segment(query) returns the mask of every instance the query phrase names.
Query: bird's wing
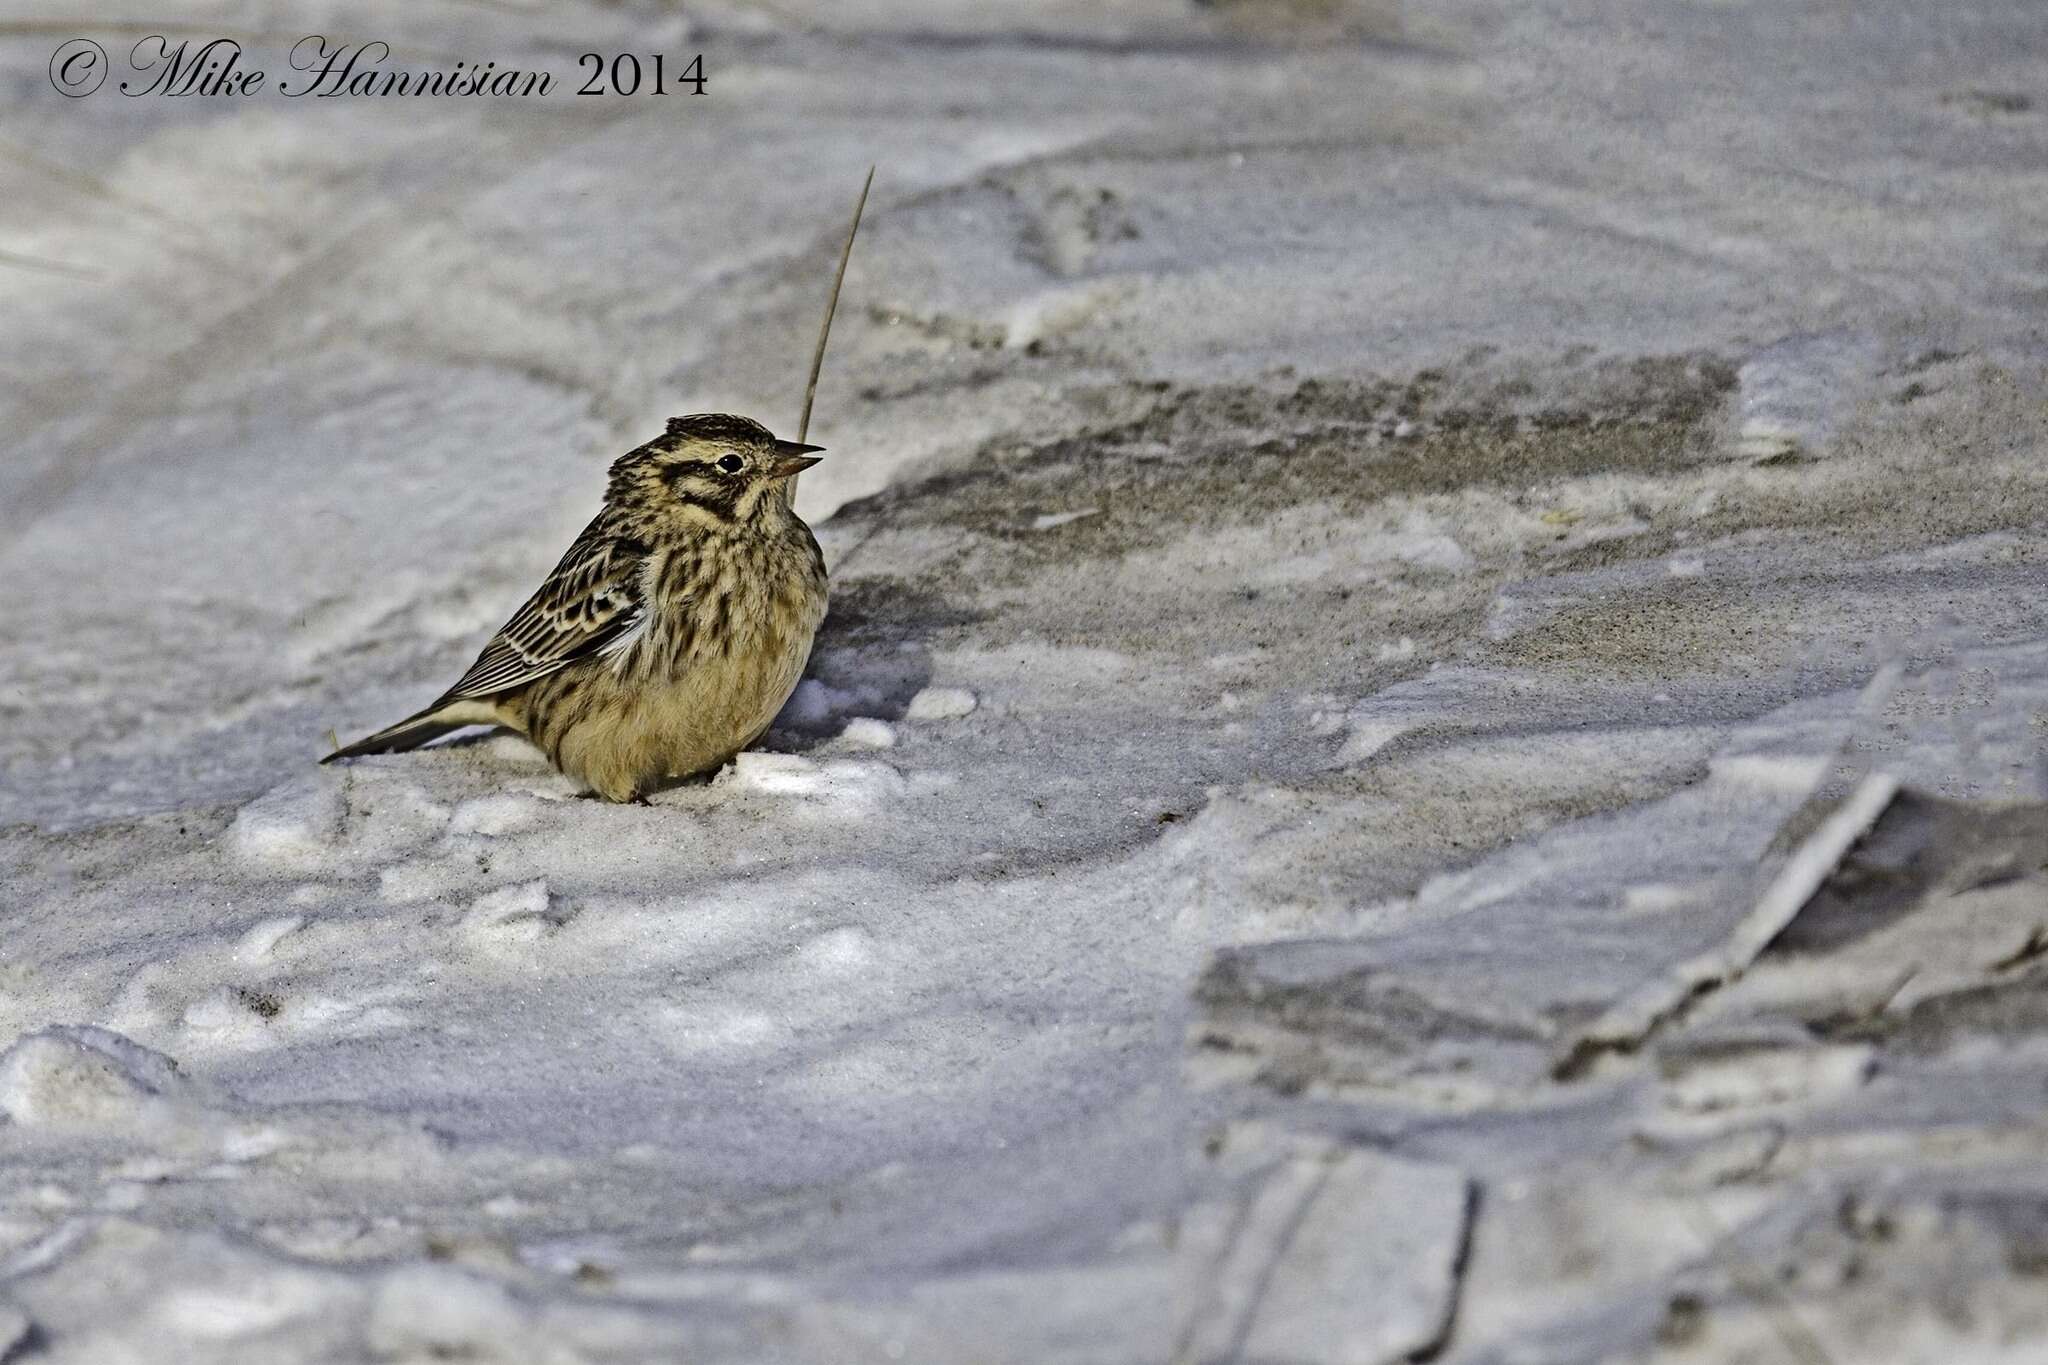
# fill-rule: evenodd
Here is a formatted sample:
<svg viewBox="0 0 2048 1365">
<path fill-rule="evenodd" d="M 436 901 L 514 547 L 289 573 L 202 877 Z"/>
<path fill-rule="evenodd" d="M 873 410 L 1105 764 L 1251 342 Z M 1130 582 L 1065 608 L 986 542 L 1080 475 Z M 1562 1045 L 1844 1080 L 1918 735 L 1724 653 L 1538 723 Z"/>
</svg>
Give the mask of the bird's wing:
<svg viewBox="0 0 2048 1365">
<path fill-rule="evenodd" d="M 648 547 L 620 534 L 602 513 L 587 526 L 541 586 L 494 637 L 443 700 L 480 699 L 508 692 L 616 645 L 645 618 L 641 579 Z"/>
</svg>

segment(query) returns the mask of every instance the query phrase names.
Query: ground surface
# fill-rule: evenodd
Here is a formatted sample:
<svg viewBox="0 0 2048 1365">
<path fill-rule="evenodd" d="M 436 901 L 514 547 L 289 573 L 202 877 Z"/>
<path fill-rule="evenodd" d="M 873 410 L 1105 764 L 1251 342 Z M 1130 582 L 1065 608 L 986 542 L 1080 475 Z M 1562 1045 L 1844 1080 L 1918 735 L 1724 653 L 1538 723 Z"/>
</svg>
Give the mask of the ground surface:
<svg viewBox="0 0 2048 1365">
<path fill-rule="evenodd" d="M 0 1358 L 61 1362 L 434 1360 L 2036 1361 L 2048 1340 L 2048 918 L 2039 744 L 2048 725 L 2047 16 L 2037 4 L 1233 1 L 1007 5 L 788 2 L 769 5 L 197 5 L 178 31 L 240 38 L 275 83 L 305 33 L 388 41 L 394 67 L 545 66 L 564 86 L 545 100 L 58 99 L 46 70 L 58 42 L 96 35 L 114 55 L 174 22 L 159 8 L 98 6 L 91 24 L 10 5 L 0 23 L 0 639 Z M 509 736 L 321 770 L 319 752 L 417 707 L 455 676 L 593 510 L 605 462 L 685 410 L 741 410 L 787 432 L 840 224 L 867 163 L 882 165 L 812 429 L 832 453 L 800 493 L 834 569 L 834 604 L 806 682 L 762 753 L 641 809 L 591 803 Z M 706 55 L 707 96 L 574 97 L 588 51 Z"/>
</svg>

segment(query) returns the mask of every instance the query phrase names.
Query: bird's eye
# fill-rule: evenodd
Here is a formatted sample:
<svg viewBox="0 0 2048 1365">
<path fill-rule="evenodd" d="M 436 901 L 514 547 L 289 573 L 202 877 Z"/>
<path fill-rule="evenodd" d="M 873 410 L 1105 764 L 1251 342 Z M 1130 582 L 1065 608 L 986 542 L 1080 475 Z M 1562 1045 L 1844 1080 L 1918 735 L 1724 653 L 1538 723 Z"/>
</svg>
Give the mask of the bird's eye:
<svg viewBox="0 0 2048 1365">
<path fill-rule="evenodd" d="M 735 474 L 741 471 L 744 466 L 742 458 L 735 454 L 728 454 L 716 461 L 718 468 L 729 474 Z"/>
</svg>

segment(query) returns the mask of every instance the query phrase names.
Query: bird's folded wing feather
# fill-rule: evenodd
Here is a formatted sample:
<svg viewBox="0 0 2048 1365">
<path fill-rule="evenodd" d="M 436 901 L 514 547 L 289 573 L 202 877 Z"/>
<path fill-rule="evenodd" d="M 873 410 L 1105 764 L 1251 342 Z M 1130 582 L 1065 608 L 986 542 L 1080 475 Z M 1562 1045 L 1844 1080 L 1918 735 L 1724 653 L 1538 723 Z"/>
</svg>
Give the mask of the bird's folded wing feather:
<svg viewBox="0 0 2048 1365">
<path fill-rule="evenodd" d="M 646 547 L 616 533 L 602 514 L 586 528 L 542 585 L 501 629 L 446 696 L 446 700 L 492 697 L 535 681 L 617 643 L 644 619 L 641 576 Z"/>
</svg>

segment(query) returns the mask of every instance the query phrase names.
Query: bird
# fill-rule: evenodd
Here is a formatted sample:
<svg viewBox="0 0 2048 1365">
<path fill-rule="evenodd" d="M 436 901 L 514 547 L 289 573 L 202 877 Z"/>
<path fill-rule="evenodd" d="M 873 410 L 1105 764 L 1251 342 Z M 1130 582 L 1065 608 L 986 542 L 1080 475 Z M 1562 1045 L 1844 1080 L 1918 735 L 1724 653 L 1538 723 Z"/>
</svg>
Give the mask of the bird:
<svg viewBox="0 0 2048 1365">
<path fill-rule="evenodd" d="M 419 712 L 324 757 L 321 763 L 413 749 L 466 726 L 499 724 L 526 736 L 562 771 L 608 802 L 640 801 L 668 781 L 714 773 L 764 733 L 800 679 L 828 603 L 827 569 L 816 538 L 791 505 L 791 478 L 818 463 L 819 446 L 778 439 L 755 420 L 726 413 L 669 418 L 663 434 L 620 457 L 610 467 L 604 503 L 538 589 L 499 630 L 453 687 Z"/>
</svg>

